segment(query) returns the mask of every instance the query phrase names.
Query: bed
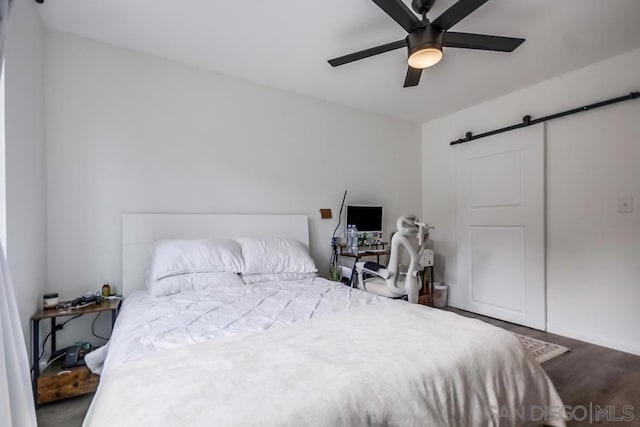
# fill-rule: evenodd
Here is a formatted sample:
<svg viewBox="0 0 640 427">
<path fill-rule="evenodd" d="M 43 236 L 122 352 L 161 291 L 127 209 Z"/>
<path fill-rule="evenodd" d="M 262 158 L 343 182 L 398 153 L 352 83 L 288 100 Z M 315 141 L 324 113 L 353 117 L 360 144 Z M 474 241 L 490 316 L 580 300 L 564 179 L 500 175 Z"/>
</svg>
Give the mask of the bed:
<svg viewBox="0 0 640 427">
<path fill-rule="evenodd" d="M 123 287 L 126 297 L 111 338 L 102 351 L 104 362 L 95 365 L 102 373 L 100 384 L 85 420 L 85 426 L 232 425 L 432 425 L 436 426 L 507 425 L 563 425 L 561 400 L 541 367 L 513 335 L 502 329 L 444 311 L 379 297 L 318 277 L 269 280 L 239 285 L 235 283 L 153 297 L 142 283 L 150 245 L 157 239 L 232 238 L 242 235 L 260 238 L 282 237 L 296 240 L 308 247 L 308 219 L 301 215 L 222 216 L 216 215 L 150 215 L 136 214 L 123 216 Z"/>
</svg>

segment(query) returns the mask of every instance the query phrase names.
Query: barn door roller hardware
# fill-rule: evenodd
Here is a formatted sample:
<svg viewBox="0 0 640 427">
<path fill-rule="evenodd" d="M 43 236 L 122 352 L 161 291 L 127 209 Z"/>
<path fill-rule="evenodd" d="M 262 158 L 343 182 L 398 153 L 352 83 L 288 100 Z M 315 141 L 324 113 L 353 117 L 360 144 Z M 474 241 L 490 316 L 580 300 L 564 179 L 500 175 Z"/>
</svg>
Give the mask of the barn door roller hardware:
<svg viewBox="0 0 640 427">
<path fill-rule="evenodd" d="M 630 94 L 587 105 L 558 113 L 534 119 L 529 115 L 524 116 L 521 123 L 519 123 L 487 132 L 476 135 L 474 135 L 470 132 L 465 133 L 465 138 L 458 139 L 449 143 L 452 146 L 465 143 L 478 139 L 518 129 L 559 118 L 578 113 L 629 100 L 640 98 L 640 92 L 631 92 Z"/>
</svg>

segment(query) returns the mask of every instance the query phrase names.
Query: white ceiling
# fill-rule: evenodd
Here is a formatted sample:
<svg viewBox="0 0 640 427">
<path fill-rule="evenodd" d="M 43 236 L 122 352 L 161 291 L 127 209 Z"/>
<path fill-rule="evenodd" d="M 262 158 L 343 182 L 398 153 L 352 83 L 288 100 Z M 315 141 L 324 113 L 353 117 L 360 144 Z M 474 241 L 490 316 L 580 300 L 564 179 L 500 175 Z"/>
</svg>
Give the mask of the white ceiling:
<svg viewBox="0 0 640 427">
<path fill-rule="evenodd" d="M 74 34 L 198 66 L 259 83 L 411 121 L 422 122 L 453 112 L 583 66 L 640 47 L 640 0 L 492 0 L 454 27 L 451 31 L 474 32 L 527 38 L 526 42 L 512 54 L 446 48 L 444 61 L 424 72 L 419 87 L 403 89 L 406 66 L 406 50 L 402 49 L 336 68 L 327 65 L 327 59 L 406 37 L 404 30 L 369 0 L 326 0 L 322 1 L 272 0 L 237 1 L 233 0 L 48 0 L 39 8 L 47 28 Z M 438 0 L 429 16 L 433 19 L 453 4 L 455 0 Z"/>
</svg>

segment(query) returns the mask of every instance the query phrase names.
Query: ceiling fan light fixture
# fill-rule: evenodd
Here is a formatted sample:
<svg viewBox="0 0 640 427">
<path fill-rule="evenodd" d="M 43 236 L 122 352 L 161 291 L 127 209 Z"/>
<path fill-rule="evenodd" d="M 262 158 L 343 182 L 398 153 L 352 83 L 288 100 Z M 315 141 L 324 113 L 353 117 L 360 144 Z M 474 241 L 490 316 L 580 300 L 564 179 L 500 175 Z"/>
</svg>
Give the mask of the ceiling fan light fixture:
<svg viewBox="0 0 640 427">
<path fill-rule="evenodd" d="M 501 52 L 511 52 L 523 43 L 526 39 L 471 33 L 453 32 L 449 30 L 484 4 L 490 0 L 458 0 L 433 21 L 427 17 L 436 0 L 412 0 L 412 8 L 421 18 L 417 17 L 405 4 L 406 0 L 372 0 L 377 6 L 405 30 L 407 34 L 406 38 L 366 49 L 329 60 L 329 64 L 334 67 L 339 66 L 395 50 L 403 47 L 407 47 L 407 60 L 408 64 L 403 87 L 413 87 L 419 84 L 423 69 L 434 66 L 443 59 L 443 47 L 463 49 L 470 49 Z"/>
<path fill-rule="evenodd" d="M 413 68 L 420 69 L 424 69 L 435 65 L 440 62 L 443 56 L 442 50 L 436 47 L 424 47 L 416 50 L 409 55 L 408 61 L 408 65 Z"/>
<path fill-rule="evenodd" d="M 424 28 L 419 29 L 407 35 L 406 41 L 408 52 L 408 64 L 411 68 L 418 69 L 425 69 L 437 64 L 442 60 L 443 56 L 442 45 L 443 47 L 444 32 L 441 28 L 434 25 L 428 25 Z"/>
</svg>

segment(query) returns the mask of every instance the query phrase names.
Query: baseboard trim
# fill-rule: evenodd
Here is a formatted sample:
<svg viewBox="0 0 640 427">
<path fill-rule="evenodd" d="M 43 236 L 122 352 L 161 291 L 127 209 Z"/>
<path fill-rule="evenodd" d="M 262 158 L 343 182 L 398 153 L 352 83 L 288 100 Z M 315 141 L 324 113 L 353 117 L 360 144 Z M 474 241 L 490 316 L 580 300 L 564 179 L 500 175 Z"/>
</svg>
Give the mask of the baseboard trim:
<svg viewBox="0 0 640 427">
<path fill-rule="evenodd" d="M 546 328 L 546 332 L 574 339 L 609 348 L 628 353 L 640 356 L 640 345 L 635 345 L 627 343 L 624 343 L 595 335 L 587 334 L 583 332 L 573 330 L 547 322 Z M 455 301 L 449 301 L 447 306 L 467 311 L 469 311 L 462 307 Z"/>
<path fill-rule="evenodd" d="M 598 336 L 576 331 L 549 323 L 547 325 L 547 332 L 590 343 L 606 347 L 640 356 L 640 346 L 626 343 L 623 343 Z"/>
</svg>

